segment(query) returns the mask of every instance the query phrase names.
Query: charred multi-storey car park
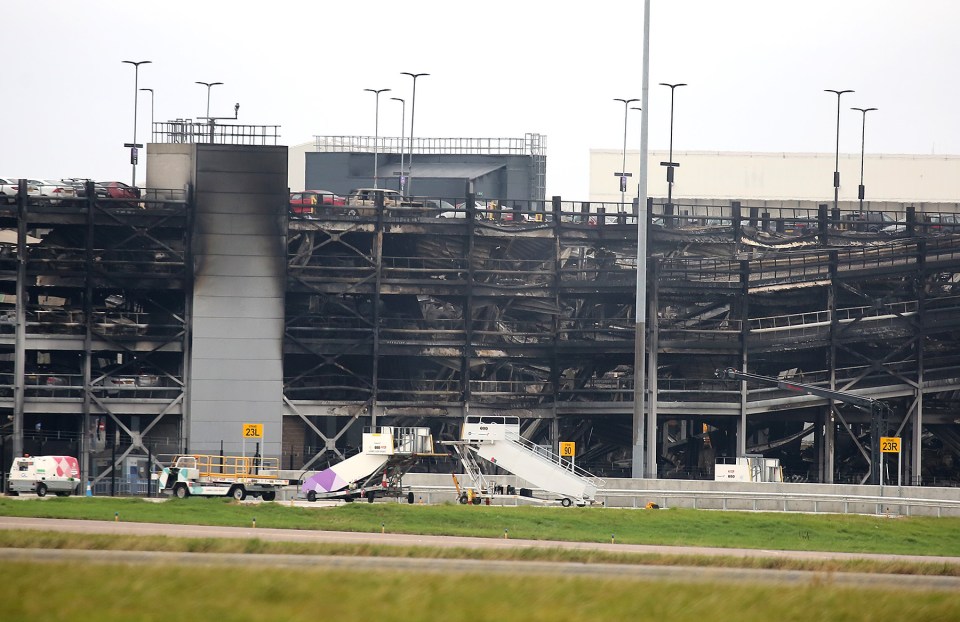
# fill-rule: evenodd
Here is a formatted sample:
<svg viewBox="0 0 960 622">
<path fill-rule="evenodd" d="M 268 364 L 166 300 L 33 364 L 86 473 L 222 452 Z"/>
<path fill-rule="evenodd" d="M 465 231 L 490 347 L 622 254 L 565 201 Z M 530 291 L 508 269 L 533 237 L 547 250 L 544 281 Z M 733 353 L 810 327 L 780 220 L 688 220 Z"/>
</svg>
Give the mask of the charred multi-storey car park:
<svg viewBox="0 0 960 622">
<path fill-rule="evenodd" d="M 710 478 L 715 457 L 760 454 L 781 459 L 786 480 L 861 483 L 870 471 L 871 414 L 829 400 L 716 377 L 715 371 L 731 367 L 882 399 L 892 407 L 879 433 L 903 438 L 903 480 L 912 484 L 957 483 L 960 440 L 956 395 L 960 387 L 960 234 L 906 205 L 892 217 L 904 226 L 873 232 L 853 212 L 821 208 L 759 209 L 744 205 L 591 204 L 560 199 L 431 197 L 462 206 L 445 217 L 381 205 L 357 215 L 332 209 L 294 215 L 286 208 L 282 148 L 185 145 L 163 151 L 165 169 L 135 205 L 90 194 L 71 206 L 51 206 L 24 195 L 0 209 L 9 235 L 2 254 L 4 307 L 5 462 L 18 450 L 88 455 L 89 478 L 104 484 L 114 464 L 125 473 L 155 454 L 240 449 L 234 423 L 258 417 L 269 425 L 259 451 L 292 470 L 320 468 L 355 451 L 363 426 L 429 426 L 437 440 L 455 440 L 467 412 L 519 415 L 525 437 L 541 445 L 576 441 L 578 465 L 600 475 L 630 477 L 633 444 L 638 218 L 647 221 L 646 412 L 656 418 L 657 477 Z M 245 377 L 249 394 L 234 394 L 204 366 L 213 360 Z M 252 167 L 263 164 L 270 179 L 250 180 Z M 422 468 L 453 469 L 454 462 L 437 461 Z M 216 306 L 234 295 L 231 314 Z"/>
<path fill-rule="evenodd" d="M 0 333 L 3 361 L 4 460 L 8 462 L 17 452 L 79 455 L 83 450 L 92 457 L 92 470 L 108 471 L 111 457 L 127 471 L 145 472 L 148 452 L 175 451 L 179 444 L 184 378 L 183 358 L 187 347 L 186 297 L 189 285 L 187 253 L 190 213 L 185 189 L 145 193 L 141 201 L 109 199 L 90 191 L 83 199 L 55 204 L 22 193 L 13 204 L 0 207 L 5 236 L 2 255 L 3 318 Z"/>
<path fill-rule="evenodd" d="M 332 437 L 360 413 L 407 424 L 431 423 L 441 436 L 454 437 L 464 411 L 519 413 L 529 437 L 543 444 L 569 439 L 578 442 L 578 463 L 600 474 L 629 476 L 632 429 L 637 226 L 635 205 L 629 213 L 586 217 L 582 202 L 525 203 L 526 218 L 407 219 L 385 208 L 381 218 L 360 222 L 332 215 L 291 221 L 286 368 L 288 409 L 338 417 L 329 429 Z M 736 203 L 721 209 L 673 206 L 672 214 L 653 201 L 649 202 L 648 323 L 650 408 L 658 417 L 658 476 L 663 477 L 710 477 L 715 457 L 759 453 L 780 458 L 791 481 L 862 481 L 869 470 L 870 414 L 783 391 L 716 379 L 715 371 L 732 365 L 881 398 L 893 404 L 893 420 L 883 421 L 883 435 L 903 435 L 911 456 L 922 460 L 922 473 L 906 470 L 914 482 L 952 480 L 958 374 L 956 273 L 960 256 L 954 232 L 927 229 L 910 209 L 911 228 L 894 236 L 859 230 L 850 215 L 819 209 L 762 215 Z M 813 223 L 805 235 L 777 234 L 777 224 L 795 218 Z"/>
</svg>

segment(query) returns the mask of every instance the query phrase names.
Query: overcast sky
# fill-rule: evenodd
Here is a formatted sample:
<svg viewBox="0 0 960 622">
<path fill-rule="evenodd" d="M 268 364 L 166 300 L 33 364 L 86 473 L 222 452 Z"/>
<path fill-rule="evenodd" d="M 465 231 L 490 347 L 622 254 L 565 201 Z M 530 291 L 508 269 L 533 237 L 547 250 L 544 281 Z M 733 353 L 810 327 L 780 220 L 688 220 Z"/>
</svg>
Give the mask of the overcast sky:
<svg viewBox="0 0 960 622">
<path fill-rule="evenodd" d="M 380 136 L 400 136 L 401 105 L 388 97 L 406 98 L 409 124 L 412 80 L 400 72 L 430 73 L 417 81 L 415 133 L 418 137 L 523 137 L 527 132 L 547 135 L 547 195 L 587 199 L 589 149 L 623 147 L 623 105 L 612 98 L 641 98 L 643 1 L 575 1 L 327 0 L 265 2 L 261 0 L 3 0 L 3 70 L 0 82 L 0 176 L 130 180 L 129 152 L 121 145 L 132 140 L 134 69 L 121 60 L 152 60 L 139 70 L 139 87 L 155 89 L 155 120 L 205 116 L 207 89 L 194 81 L 224 82 L 212 90 L 212 115 L 229 116 L 239 101 L 241 123 L 281 126 L 281 144 L 300 144 L 317 135 L 374 135 L 374 95 L 362 89 L 391 88 L 380 97 Z M 652 0 L 649 109 L 650 149 L 667 149 L 669 137 L 670 90 L 658 82 L 688 82 L 675 93 L 674 150 L 695 150 L 833 153 L 836 137 L 837 98 L 822 89 L 855 89 L 842 97 L 840 152 L 860 153 L 861 117 L 850 106 L 880 108 L 867 116 L 867 153 L 960 154 L 960 1 L 945 0 Z M 141 92 L 137 140 L 149 138 L 150 96 Z M 627 149 L 640 148 L 640 114 L 631 111 Z"/>
</svg>

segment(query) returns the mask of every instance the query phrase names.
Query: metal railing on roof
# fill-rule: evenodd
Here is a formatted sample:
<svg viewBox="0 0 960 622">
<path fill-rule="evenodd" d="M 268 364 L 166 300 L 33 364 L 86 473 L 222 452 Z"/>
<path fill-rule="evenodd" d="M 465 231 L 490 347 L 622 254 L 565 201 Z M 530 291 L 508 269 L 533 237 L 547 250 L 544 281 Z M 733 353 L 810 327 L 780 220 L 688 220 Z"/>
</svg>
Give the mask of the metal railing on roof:
<svg viewBox="0 0 960 622">
<path fill-rule="evenodd" d="M 410 138 L 379 136 L 314 136 L 315 151 L 323 152 L 371 153 L 375 151 L 382 153 L 390 153 L 411 152 L 415 154 L 471 154 L 494 155 L 526 155 L 539 156 L 544 154 L 546 146 L 545 136 L 537 134 L 529 134 L 524 138 L 440 138 L 420 137 Z"/>
<path fill-rule="evenodd" d="M 201 143 L 235 145 L 276 145 L 279 137 L 279 125 L 222 124 L 190 119 L 178 119 L 170 121 L 158 122 L 153 123 L 153 139 L 160 143 L 170 143 L 197 144 Z"/>
</svg>

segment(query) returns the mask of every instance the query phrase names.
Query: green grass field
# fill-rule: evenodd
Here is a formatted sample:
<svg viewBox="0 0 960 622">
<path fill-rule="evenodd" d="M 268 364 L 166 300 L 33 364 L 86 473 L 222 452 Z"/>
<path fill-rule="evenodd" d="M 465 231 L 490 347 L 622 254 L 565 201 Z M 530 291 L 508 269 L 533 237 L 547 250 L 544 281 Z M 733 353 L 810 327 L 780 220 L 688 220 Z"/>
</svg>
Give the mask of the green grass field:
<svg viewBox="0 0 960 622">
<path fill-rule="evenodd" d="M 211 617 L 221 620 L 311 620 L 322 619 L 539 621 L 544 620 L 764 620 L 960 620 L 960 596 L 947 592 L 841 587 L 830 580 L 839 571 L 960 575 L 960 565 L 696 557 L 676 555 L 643 555 L 551 549 L 520 549 L 511 551 L 269 542 L 258 539 L 177 538 L 71 534 L 24 530 L 0 532 L 0 547 L 248 553 L 251 561 L 246 567 L 142 565 L 98 563 L 5 561 L 0 567 L 0 620 L 143 621 Z M 195 498 L 157 503 L 128 498 L 0 499 L 0 515 L 218 525 L 256 527 L 438 534 L 501 538 L 507 529 L 511 538 L 603 542 L 648 543 L 775 549 L 827 550 L 960 556 L 960 520 L 673 510 L 580 509 L 443 505 L 349 504 L 331 508 L 299 508 L 280 503 L 240 504 L 228 500 Z M 761 585 L 690 583 L 621 578 L 449 574 L 314 568 L 298 570 L 257 566 L 257 553 L 433 557 L 571 562 L 800 569 L 817 571 L 817 579 L 808 585 Z M 56 582 L 55 596 L 44 587 Z"/>
<path fill-rule="evenodd" d="M 514 507 L 443 505 L 410 505 L 390 503 L 354 503 L 325 509 L 294 507 L 281 503 L 241 504 L 222 499 L 175 499 L 159 503 L 129 498 L 0 499 L 0 515 L 103 520 L 176 523 L 250 527 L 255 518 L 258 527 L 344 531 L 404 533 L 502 538 L 506 529 L 510 538 L 594 542 L 611 542 L 611 535 L 618 543 L 680 545 L 787 550 L 855 552 L 953 556 L 960 557 L 960 518 L 907 517 L 893 518 L 871 516 L 707 511 L 703 510 L 638 510 L 595 508 Z"/>
<path fill-rule="evenodd" d="M 861 620 L 960 620 L 960 599 L 951 594 L 834 587 L 828 581 L 805 586 L 771 585 L 741 586 L 598 578 L 485 575 L 448 575 L 313 569 L 300 570 L 257 568 L 254 561 L 246 568 L 97 565 L 6 563 L 0 568 L 0 619 L 7 621 L 33 620 L 76 622 L 207 620 L 230 621 L 267 620 L 276 621 L 367 620 L 379 622 L 433 620 L 453 621 L 494 620 L 498 622 L 588 620 L 760 621 Z M 53 579 L 57 581 L 55 593 L 39 588 Z"/>
</svg>

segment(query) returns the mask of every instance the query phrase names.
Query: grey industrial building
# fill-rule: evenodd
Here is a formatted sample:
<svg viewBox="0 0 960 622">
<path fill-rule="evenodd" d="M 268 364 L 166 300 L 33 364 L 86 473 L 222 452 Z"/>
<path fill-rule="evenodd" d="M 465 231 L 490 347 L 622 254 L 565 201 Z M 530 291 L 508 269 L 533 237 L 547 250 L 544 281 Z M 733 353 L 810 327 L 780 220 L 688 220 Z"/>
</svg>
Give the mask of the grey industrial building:
<svg viewBox="0 0 960 622">
<path fill-rule="evenodd" d="M 469 184 L 475 196 L 526 201 L 542 201 L 545 197 L 546 153 L 546 136 L 531 133 L 522 138 L 419 138 L 406 140 L 384 137 L 317 136 L 304 155 L 304 189 L 320 189 L 344 195 L 356 188 L 387 188 L 397 190 L 415 190 L 416 195 L 433 197 L 463 197 Z M 405 182 L 401 188 L 401 175 Z"/>
<path fill-rule="evenodd" d="M 462 218 L 437 218 L 382 206 L 361 217 L 330 208 L 293 216 L 288 208 L 286 147 L 272 145 L 208 143 L 202 126 L 148 147 L 147 191 L 140 202 L 87 198 L 79 205 L 55 205 L 24 196 L 0 209 L 5 227 L 17 233 L 3 248 L 5 389 L 4 464 L 16 451 L 80 454 L 94 485 L 136 485 L 148 461 L 166 453 L 254 453 L 279 457 L 289 469 L 318 468 L 353 452 L 364 425 L 430 425 L 437 440 L 456 438 L 464 413 L 511 413 L 521 417 L 525 436 L 539 444 L 576 441 L 578 464 L 602 475 L 629 476 L 634 436 L 634 355 L 638 219 L 647 219 L 647 415 L 657 421 L 656 434 L 645 442 L 657 455 L 657 477 L 710 478 L 714 457 L 757 453 L 780 458 L 788 477 L 798 481 L 865 481 L 876 430 L 867 414 L 830 400 L 715 378 L 715 369 L 737 367 L 884 400 L 892 407 L 879 432 L 904 438 L 902 473 L 907 484 L 928 484 L 960 481 L 957 393 L 960 388 L 960 235 L 947 220 L 918 215 L 905 204 L 901 227 L 883 232 L 855 213 L 819 208 L 763 211 L 733 202 L 725 207 L 595 204 L 542 197 L 546 151 L 494 154 L 415 151 L 412 167 L 415 194 L 464 202 Z M 372 184 L 370 152 L 344 149 L 307 154 L 307 185 L 338 192 Z M 480 194 L 512 207 L 511 215 L 475 209 Z M 263 438 L 244 440 L 243 423 L 263 423 Z M 401 170 L 386 148 L 376 154 L 383 171 Z M 454 468 L 442 459 L 423 465 L 426 469 Z"/>
</svg>

